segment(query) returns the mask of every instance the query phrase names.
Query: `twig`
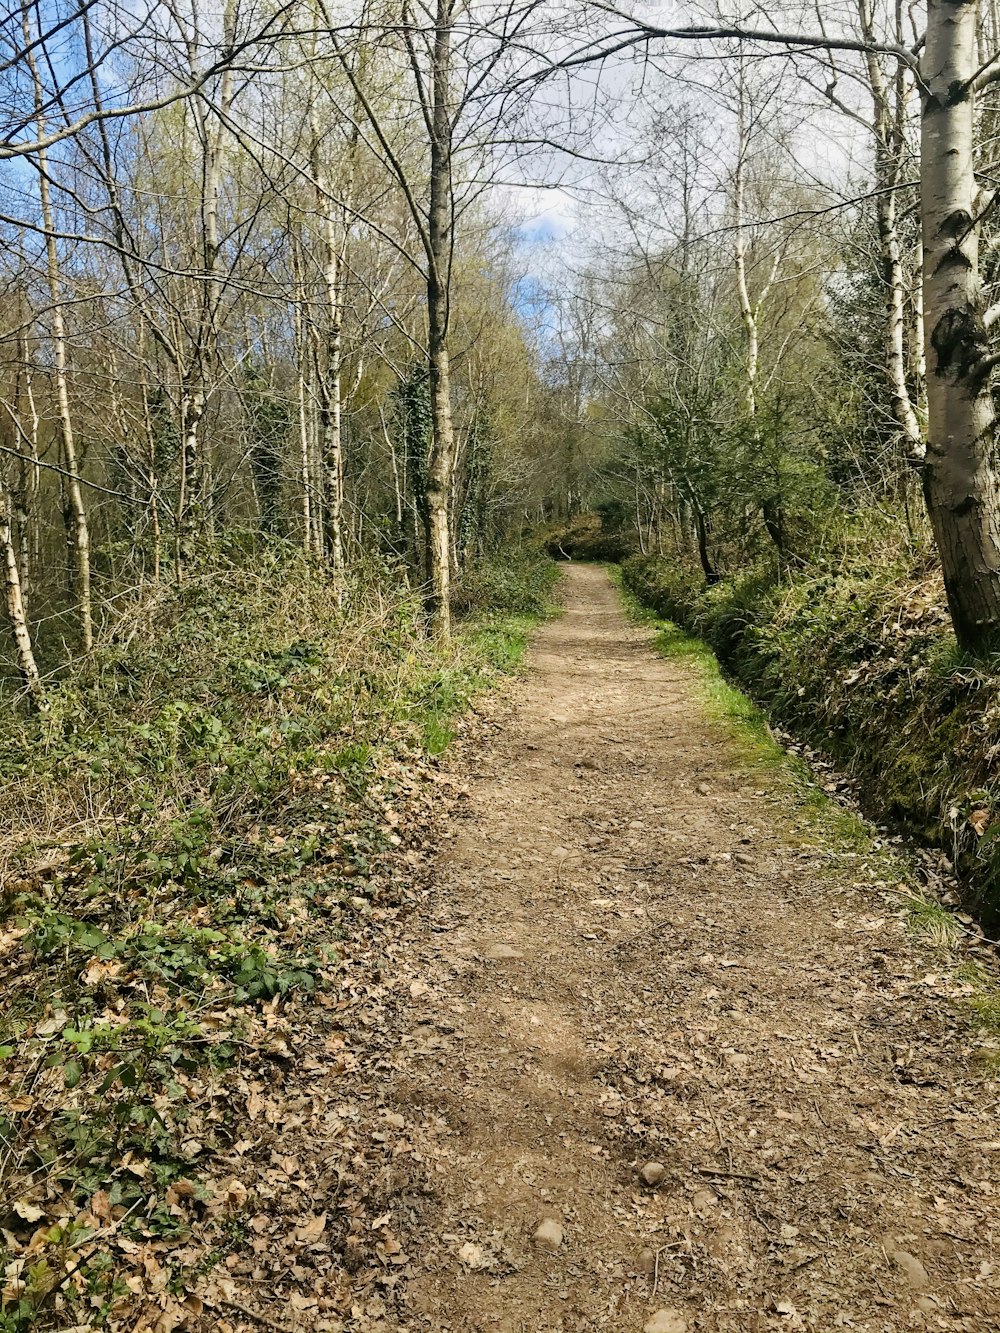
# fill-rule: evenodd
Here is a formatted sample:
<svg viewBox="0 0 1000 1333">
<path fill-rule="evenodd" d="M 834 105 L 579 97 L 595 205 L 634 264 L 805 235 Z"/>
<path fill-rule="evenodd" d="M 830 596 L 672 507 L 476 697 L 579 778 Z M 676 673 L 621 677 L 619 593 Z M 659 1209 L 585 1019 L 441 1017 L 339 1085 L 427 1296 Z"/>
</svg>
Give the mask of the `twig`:
<svg viewBox="0 0 1000 1333">
<path fill-rule="evenodd" d="M 562 868 L 565 862 L 570 859 L 581 859 L 585 853 L 577 853 L 567 852 L 560 860 L 557 868 L 556 887 L 561 888 L 563 887 L 561 878 Z"/>
<path fill-rule="evenodd" d="M 655 1297 L 657 1292 L 659 1272 L 660 1255 L 667 1250 L 681 1248 L 685 1242 L 681 1241 L 666 1244 L 657 1248 L 655 1252 L 654 1265 L 654 1280 L 651 1293 L 651 1297 Z"/>
<path fill-rule="evenodd" d="M 228 1298 L 220 1298 L 214 1301 L 204 1297 L 199 1297 L 203 1304 L 211 1308 L 218 1308 L 222 1307 L 236 1311 L 252 1321 L 267 1329 L 274 1330 L 278 1333 L 298 1333 L 291 1326 L 274 1320 L 271 1316 L 261 1313 Z"/>
<path fill-rule="evenodd" d="M 692 1168 L 696 1173 L 710 1177 L 727 1178 L 759 1182 L 761 1178 L 759 1175 L 752 1174 L 720 1169 L 696 1166 Z"/>
</svg>

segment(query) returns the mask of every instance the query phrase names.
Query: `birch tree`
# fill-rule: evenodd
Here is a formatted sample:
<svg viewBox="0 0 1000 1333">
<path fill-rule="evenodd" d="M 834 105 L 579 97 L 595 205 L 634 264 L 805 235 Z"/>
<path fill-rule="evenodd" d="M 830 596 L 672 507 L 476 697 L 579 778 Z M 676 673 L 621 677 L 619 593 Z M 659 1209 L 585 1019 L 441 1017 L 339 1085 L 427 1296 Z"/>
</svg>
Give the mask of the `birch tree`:
<svg viewBox="0 0 1000 1333">
<path fill-rule="evenodd" d="M 11 502 L 9 493 L 0 480 L 0 563 L 2 567 L 7 619 L 15 646 L 18 669 L 23 687 L 36 706 L 42 706 L 44 699 L 44 692 L 33 649 L 31 634 L 22 596 L 19 566 L 13 535 Z"/>
<path fill-rule="evenodd" d="M 25 8 L 22 29 L 35 106 L 35 127 L 40 145 L 33 160 L 37 172 L 41 218 L 45 238 L 46 276 L 49 295 L 53 367 L 69 523 L 68 538 L 74 577 L 74 588 L 79 620 L 79 638 L 81 651 L 88 654 L 93 646 L 93 608 L 91 582 L 90 530 L 81 481 L 80 464 L 70 404 L 69 369 L 65 307 L 48 150 L 44 143 L 46 135 L 45 108 L 47 97 L 34 47 L 39 33 L 30 25 L 29 12 Z"/>
<path fill-rule="evenodd" d="M 669 27 L 646 22 L 614 7 L 599 7 L 602 18 L 610 14 L 627 25 L 559 59 L 561 69 L 591 64 L 630 44 L 674 48 L 692 43 L 734 41 L 750 48 L 795 52 L 806 48 L 890 58 L 913 71 L 920 88 L 920 203 L 924 275 L 923 318 L 927 363 L 928 430 L 922 485 L 940 559 L 953 626 L 961 647 L 981 653 L 1000 646 L 1000 476 L 996 463 L 996 424 L 991 376 L 1000 358 L 991 348 L 990 330 L 1000 319 L 1000 306 L 984 311 L 979 242 L 983 220 L 997 193 L 995 186 L 980 190 L 975 175 L 976 98 L 1000 76 L 1000 50 L 980 51 L 979 0 L 928 0 L 925 31 L 913 44 L 824 31 L 797 31 L 724 20 Z"/>
</svg>

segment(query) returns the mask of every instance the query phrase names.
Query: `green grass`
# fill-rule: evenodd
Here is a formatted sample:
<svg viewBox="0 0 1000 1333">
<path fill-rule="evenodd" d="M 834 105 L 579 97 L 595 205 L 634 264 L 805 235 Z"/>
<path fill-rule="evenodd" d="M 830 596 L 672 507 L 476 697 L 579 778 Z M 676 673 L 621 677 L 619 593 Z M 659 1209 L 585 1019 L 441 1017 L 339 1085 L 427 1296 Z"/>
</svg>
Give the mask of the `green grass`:
<svg viewBox="0 0 1000 1333">
<path fill-rule="evenodd" d="M 907 925 L 911 934 L 928 942 L 937 947 L 951 949 L 958 943 L 961 937 L 961 929 L 952 915 L 936 901 L 918 896 L 912 896 L 905 904 L 908 912 Z"/>
<path fill-rule="evenodd" d="M 150 1211 L 150 1198 L 181 1176 L 199 1184 L 200 1165 L 185 1160 L 186 1080 L 231 1076 L 261 1005 L 310 1004 L 313 995 L 340 983 L 342 949 L 374 907 L 405 901 L 408 880 L 400 849 L 426 836 L 421 790 L 475 698 L 518 669 L 533 628 L 551 609 L 554 564 L 538 557 L 468 572 L 474 596 L 448 645 L 427 636 L 418 602 L 384 570 L 358 571 L 345 611 L 323 572 L 291 554 L 254 569 L 222 562 L 179 589 L 146 589 L 122 620 L 131 635 L 113 636 L 52 689 L 48 714 L 20 719 L 0 737 L 0 928 L 24 931 L 13 961 L 17 982 L 0 989 L 0 1194 L 44 1211 L 85 1208 L 98 1190 L 128 1212 L 137 1240 L 175 1241 L 171 1216 Z M 80 1322 L 54 1310 L 48 1272 L 62 1272 L 58 1226 L 11 1324 L 0 1310 L 0 1331 L 35 1332 Z M 3 1109 L 43 1069 L 47 1095 L 28 1119 Z M 118 1280 L 114 1266 L 94 1274 L 95 1292 L 114 1303 Z M 145 1177 L 122 1168 L 124 1153 L 149 1167 Z M 0 1268 L 10 1261 L 0 1237 Z"/>
<path fill-rule="evenodd" d="M 809 776 L 806 767 L 785 752 L 772 735 L 765 715 L 744 692 L 733 686 L 726 678 L 715 654 L 706 642 L 687 633 L 673 622 L 661 619 L 653 610 L 643 605 L 623 583 L 619 567 L 611 567 L 610 573 L 619 590 L 627 615 L 637 623 L 649 625 L 655 630 L 654 646 L 661 655 L 690 667 L 707 715 L 714 721 L 723 725 L 739 746 L 741 758 L 757 766 L 796 774 L 799 781 Z"/>
<path fill-rule="evenodd" d="M 765 714 L 740 690 L 728 681 L 710 645 L 656 614 L 623 585 L 620 569 L 610 570 L 631 619 L 652 629 L 654 647 L 665 657 L 688 666 L 707 715 L 722 726 L 735 744 L 740 760 L 765 770 L 785 804 L 801 813 L 800 826 L 807 832 L 810 844 L 830 854 L 825 876 L 841 878 L 844 864 L 870 881 L 901 885 L 904 889 L 905 928 L 914 940 L 943 954 L 955 982 L 972 988 L 965 1007 L 983 1042 L 979 1061 L 989 1076 L 1000 1078 L 1000 984 L 980 963 L 961 962 L 957 951 L 963 936 L 961 925 L 947 908 L 923 895 L 907 857 L 891 847 L 877 846 L 877 832 L 856 813 L 840 806 L 823 791 L 805 762 L 783 750 L 771 735 Z M 797 840 L 788 821 L 789 842 Z M 976 793 L 974 805 L 986 794 Z"/>
<path fill-rule="evenodd" d="M 514 613 L 502 616 L 492 616 L 480 623 L 475 624 L 467 631 L 468 641 L 475 651 L 493 668 L 502 672 L 513 672 L 521 666 L 533 631 L 542 620 L 553 613 L 553 609 L 549 603 L 543 612 L 535 613 Z"/>
</svg>

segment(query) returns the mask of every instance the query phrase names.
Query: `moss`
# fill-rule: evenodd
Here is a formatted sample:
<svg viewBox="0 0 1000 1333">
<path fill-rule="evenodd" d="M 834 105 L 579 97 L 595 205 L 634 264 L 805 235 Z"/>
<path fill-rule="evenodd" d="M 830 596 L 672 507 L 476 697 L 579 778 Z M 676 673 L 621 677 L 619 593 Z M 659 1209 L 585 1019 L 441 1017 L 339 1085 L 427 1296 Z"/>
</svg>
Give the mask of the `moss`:
<svg viewBox="0 0 1000 1333">
<path fill-rule="evenodd" d="M 979 843 L 984 820 L 1000 819 L 1000 785 L 995 761 L 1000 749 L 1000 659 L 974 662 L 956 650 L 939 575 L 923 556 L 895 552 L 876 562 L 863 549 L 834 568 L 811 565 L 779 578 L 773 569 L 756 569 L 707 588 L 698 571 L 674 561 L 633 556 L 622 567 L 622 583 L 633 598 L 704 641 L 767 715 L 833 758 L 855 778 L 867 812 L 925 841 L 940 844 L 956 859 L 974 906 L 988 922 L 1000 918 L 1000 848 Z"/>
</svg>

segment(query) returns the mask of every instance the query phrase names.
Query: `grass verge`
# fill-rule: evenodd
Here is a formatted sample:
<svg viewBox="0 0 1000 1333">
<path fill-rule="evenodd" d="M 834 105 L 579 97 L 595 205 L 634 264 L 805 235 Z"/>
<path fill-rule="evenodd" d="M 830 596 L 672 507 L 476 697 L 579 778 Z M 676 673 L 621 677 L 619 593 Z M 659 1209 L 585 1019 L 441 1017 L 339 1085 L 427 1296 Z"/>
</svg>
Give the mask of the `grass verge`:
<svg viewBox="0 0 1000 1333">
<path fill-rule="evenodd" d="M 900 897 L 906 929 L 920 943 L 935 950 L 951 972 L 967 1016 L 976 1031 L 981 1057 L 990 1072 L 1000 1078 L 1000 985 L 996 967 L 968 960 L 963 947 L 981 937 L 967 914 L 956 915 L 927 894 L 915 875 L 913 859 L 882 839 L 877 830 L 852 811 L 831 800 L 805 762 L 785 750 L 772 735 L 765 712 L 741 690 L 727 680 L 716 654 L 708 643 L 660 616 L 636 591 L 636 582 L 614 565 L 609 569 L 631 618 L 650 627 L 656 648 L 662 655 L 689 665 L 707 714 L 730 733 L 744 762 L 767 769 L 769 777 L 794 799 L 803 816 L 809 839 L 837 860 L 846 856 L 867 881 L 891 887 Z"/>
<path fill-rule="evenodd" d="M 1000 751 L 1000 664 L 993 660 L 970 661 L 957 652 L 949 626 L 939 571 L 926 557 L 901 550 L 873 564 L 869 552 L 857 552 L 833 566 L 821 562 L 776 576 L 774 570 L 755 570 L 708 587 L 695 571 L 662 558 L 634 557 L 623 565 L 624 582 L 639 599 L 709 643 L 736 681 L 742 684 L 772 719 L 825 754 L 853 778 L 863 803 L 870 814 L 920 841 L 944 849 L 963 884 L 966 900 L 989 928 L 1000 923 L 1000 795 L 995 762 Z"/>
<path fill-rule="evenodd" d="M 273 1066 L 261 1082 L 278 1081 L 290 1048 L 274 1035 L 284 1017 L 337 994 L 345 952 L 360 932 L 413 902 L 432 845 L 443 780 L 437 764 L 473 699 L 518 665 L 532 626 L 547 612 L 556 567 L 536 558 L 470 572 L 458 632 L 447 647 L 424 636 L 418 603 L 380 569 L 357 570 L 342 602 L 321 570 L 286 552 L 253 569 L 219 560 L 178 589 L 146 589 L 91 658 L 52 688 L 46 714 L 15 721 L 0 743 L 4 799 L 0 855 L 0 1331 L 140 1327 L 152 1300 L 159 1332 L 184 1324 L 183 1293 L 192 1261 L 183 1247 L 196 1221 L 214 1238 L 196 1262 L 215 1265 L 232 1247 L 242 1185 L 218 1179 L 217 1155 L 231 1141 L 231 1095 L 249 1062 Z"/>
</svg>

